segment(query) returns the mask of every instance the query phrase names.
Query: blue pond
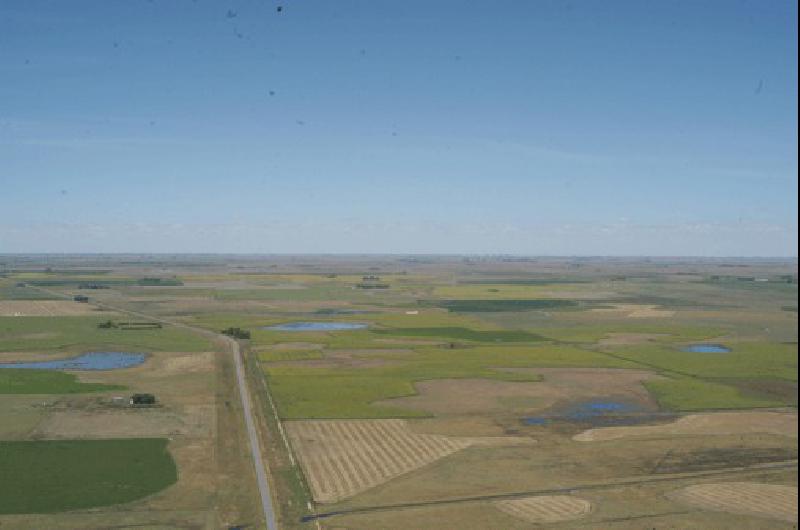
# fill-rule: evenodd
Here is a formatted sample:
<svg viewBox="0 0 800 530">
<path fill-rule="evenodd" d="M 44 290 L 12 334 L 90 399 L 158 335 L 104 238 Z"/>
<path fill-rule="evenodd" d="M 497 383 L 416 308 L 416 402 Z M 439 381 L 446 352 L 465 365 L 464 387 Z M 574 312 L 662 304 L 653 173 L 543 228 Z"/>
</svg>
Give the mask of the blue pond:
<svg viewBox="0 0 800 530">
<path fill-rule="evenodd" d="M 694 353 L 728 353 L 732 350 L 720 344 L 693 344 L 684 349 L 684 351 Z"/>
<path fill-rule="evenodd" d="M 4 363 L 0 363 L 0 369 L 32 369 L 55 370 L 109 370 L 126 368 L 138 365 L 144 362 L 146 354 L 140 353 L 112 352 L 90 352 L 75 357 L 50 361 Z"/>
<path fill-rule="evenodd" d="M 361 323 L 329 322 L 293 322 L 260 328 L 273 331 L 331 331 L 354 330 L 367 328 L 367 324 Z"/>
<path fill-rule="evenodd" d="M 590 423 L 597 426 L 606 425 L 627 425 L 644 422 L 648 419 L 646 414 L 634 414 L 642 412 L 640 408 L 630 404 L 612 401 L 586 401 L 570 407 L 558 414 L 523 418 L 522 423 L 529 425 L 545 425 L 556 422 L 579 423 Z"/>
</svg>

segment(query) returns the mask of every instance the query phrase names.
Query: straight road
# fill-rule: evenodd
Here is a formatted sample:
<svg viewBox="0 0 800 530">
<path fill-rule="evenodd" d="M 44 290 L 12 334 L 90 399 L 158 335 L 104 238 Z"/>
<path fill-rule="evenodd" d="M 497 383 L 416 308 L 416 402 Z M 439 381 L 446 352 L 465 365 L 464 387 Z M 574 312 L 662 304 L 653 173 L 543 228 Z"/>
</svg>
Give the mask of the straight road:
<svg viewBox="0 0 800 530">
<path fill-rule="evenodd" d="M 235 340 L 226 337 L 231 347 L 235 362 L 237 381 L 240 393 L 242 405 L 252 453 L 261 499 L 267 530 L 277 530 L 277 526 L 271 494 L 265 471 L 261 453 L 258 432 L 254 424 L 251 402 L 244 371 L 239 345 Z"/>
</svg>

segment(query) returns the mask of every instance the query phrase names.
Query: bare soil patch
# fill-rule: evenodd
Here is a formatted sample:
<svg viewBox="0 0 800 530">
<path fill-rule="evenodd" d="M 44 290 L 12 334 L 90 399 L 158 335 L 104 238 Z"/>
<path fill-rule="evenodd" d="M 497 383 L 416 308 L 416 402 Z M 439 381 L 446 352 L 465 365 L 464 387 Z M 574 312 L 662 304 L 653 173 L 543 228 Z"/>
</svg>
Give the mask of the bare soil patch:
<svg viewBox="0 0 800 530">
<path fill-rule="evenodd" d="M 722 435 L 756 433 L 773 434 L 797 438 L 797 412 L 753 412 L 737 412 L 694 414 L 683 417 L 671 423 L 658 425 L 640 426 L 606 427 L 586 430 L 572 438 L 577 441 L 602 441 L 615 440 L 630 437 L 660 437 L 680 435 Z"/>
<path fill-rule="evenodd" d="M 528 444 L 533 442 L 529 439 L 508 437 L 486 438 L 452 437 L 414 433 L 404 419 L 379 420 L 291 421 L 285 423 L 286 430 L 297 453 L 314 498 L 318 502 L 333 502 L 349 497 L 433 462 L 462 449 L 475 445 L 487 445 Z"/>
<path fill-rule="evenodd" d="M 59 438 L 108 438 L 169 436 L 210 437 L 213 432 L 214 411 L 213 405 L 187 405 L 180 411 L 155 408 L 149 409 L 139 409 L 125 408 L 106 410 L 101 409 L 89 410 L 58 410 L 51 413 L 38 425 L 32 434 L 33 438 L 44 438 L 48 439 Z"/>
<path fill-rule="evenodd" d="M 19 316 L 76 316 L 93 314 L 97 314 L 98 310 L 93 306 L 88 304 L 62 300 L 4 300 L 0 302 L 0 316 L 8 317 Z"/>
<path fill-rule="evenodd" d="M 692 485 L 671 493 L 667 497 L 679 502 L 703 509 L 749 515 L 781 520 L 796 523 L 798 519 L 798 490 L 796 486 L 788 486 L 747 482 L 729 482 Z"/>
<path fill-rule="evenodd" d="M 619 314 L 623 315 L 629 318 L 666 318 L 673 317 L 677 311 L 671 310 L 659 309 L 659 306 L 655 305 L 625 304 L 614 304 L 613 307 L 591 309 L 590 311 L 598 313 Z"/>
<path fill-rule="evenodd" d="M 590 501 L 567 495 L 559 496 L 537 496 L 511 500 L 498 501 L 493 504 L 496 508 L 512 516 L 534 524 L 549 523 L 554 523 L 582 518 L 590 513 L 592 507 Z"/>
<path fill-rule="evenodd" d="M 652 305 L 650 306 L 642 306 L 634 310 L 628 314 L 628 318 L 667 318 L 675 316 L 676 311 L 670 310 L 658 309 L 658 306 Z"/>
<path fill-rule="evenodd" d="M 659 376 L 651 372 L 636 370 L 612 369 L 582 369 L 540 368 L 511 370 L 544 375 L 544 380 L 540 382 L 511 382 L 482 379 L 445 379 L 419 382 L 415 386 L 419 395 L 392 399 L 379 402 L 381 404 L 426 411 L 436 415 L 456 415 L 485 414 L 513 410 L 530 412 L 544 410 L 560 403 L 607 396 L 612 396 L 635 402 L 644 409 L 657 410 L 657 405 L 641 382 Z"/>
<path fill-rule="evenodd" d="M 204 352 L 200 353 L 184 354 L 160 358 L 158 365 L 154 368 L 160 371 L 161 375 L 180 374 L 199 372 L 211 372 L 214 367 L 214 359 L 215 353 L 211 352 Z"/>
</svg>

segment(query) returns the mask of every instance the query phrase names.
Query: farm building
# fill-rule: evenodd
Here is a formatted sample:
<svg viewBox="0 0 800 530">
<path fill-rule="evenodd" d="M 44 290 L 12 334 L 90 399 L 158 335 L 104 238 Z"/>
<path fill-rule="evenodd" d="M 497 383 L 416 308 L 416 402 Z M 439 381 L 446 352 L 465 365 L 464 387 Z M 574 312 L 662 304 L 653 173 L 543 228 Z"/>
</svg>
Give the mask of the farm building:
<svg viewBox="0 0 800 530">
<path fill-rule="evenodd" d="M 145 394 L 136 394 L 132 395 L 129 402 L 131 406 L 142 405 L 154 405 L 156 402 L 156 397 L 152 394 Z"/>
</svg>

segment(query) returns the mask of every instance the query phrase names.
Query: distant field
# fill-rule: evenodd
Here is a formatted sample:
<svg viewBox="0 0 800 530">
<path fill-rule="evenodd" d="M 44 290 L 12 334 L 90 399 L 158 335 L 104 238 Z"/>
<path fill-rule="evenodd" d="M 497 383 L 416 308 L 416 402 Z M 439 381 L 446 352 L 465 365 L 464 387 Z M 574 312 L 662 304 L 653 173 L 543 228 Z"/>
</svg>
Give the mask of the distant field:
<svg viewBox="0 0 800 530">
<path fill-rule="evenodd" d="M 689 411 L 723 409 L 740 409 L 784 406 L 784 402 L 780 400 L 761 399 L 747 396 L 735 387 L 719 383 L 689 378 L 672 378 L 667 380 L 644 382 L 645 386 L 655 397 L 663 409 L 677 411 Z"/>
<path fill-rule="evenodd" d="M 83 383 L 77 380 L 76 375 L 59 371 L 32 369 L 0 369 L 0 394 L 65 394 L 112 391 L 125 388 L 121 386 L 92 383 Z"/>
<path fill-rule="evenodd" d="M 0 351 L 18 351 L 91 348 L 95 349 L 107 346 L 115 346 L 120 348 L 149 349 L 164 351 L 200 351 L 213 349 L 209 342 L 190 332 L 172 327 L 142 330 L 101 329 L 96 326 L 109 318 L 93 317 L 0 317 Z"/>
<path fill-rule="evenodd" d="M 58 299 L 57 297 L 43 292 L 34 288 L 26 286 L 16 286 L 17 282 L 5 281 L 7 282 L 0 282 L 0 300 L 53 300 Z"/>
<path fill-rule="evenodd" d="M 615 350 L 616 354 L 632 361 L 644 363 L 658 369 L 668 370 L 680 373 L 711 378 L 748 378 L 771 377 L 797 381 L 798 361 L 798 345 L 777 343 L 730 343 L 731 353 L 697 353 L 682 351 L 680 344 L 657 346 L 648 345 Z"/>
<path fill-rule="evenodd" d="M 162 438 L 145 439 L 41 441 L 0 441 L 0 468 L 3 473 L 0 482 L 0 514 L 25 513 L 48 513 L 105 506 L 133 501 L 160 491 L 177 481 L 177 471 L 175 463 L 167 450 L 167 440 Z"/>
<path fill-rule="evenodd" d="M 0 317 L 41 316 L 80 316 L 85 315 L 98 314 L 97 308 L 88 304 L 64 300 L 0 300 Z"/>
<path fill-rule="evenodd" d="M 578 303 L 572 300 L 550 299 L 460 299 L 456 300 L 421 301 L 422 306 L 438 306 L 454 312 L 500 312 L 569 309 L 578 307 Z"/>
<path fill-rule="evenodd" d="M 428 327 L 426 328 L 403 328 L 374 330 L 372 333 L 395 336 L 422 337 L 439 337 L 472 341 L 479 342 L 533 342 L 545 340 L 541 335 L 522 331 L 507 331 L 503 330 L 485 331 L 480 331 L 467 328 L 457 327 Z"/>
</svg>

